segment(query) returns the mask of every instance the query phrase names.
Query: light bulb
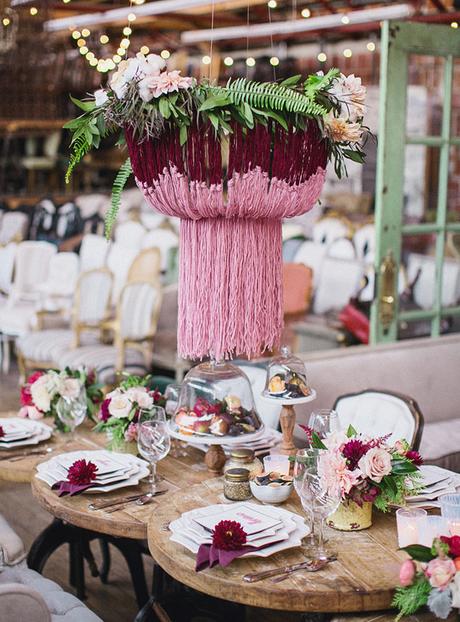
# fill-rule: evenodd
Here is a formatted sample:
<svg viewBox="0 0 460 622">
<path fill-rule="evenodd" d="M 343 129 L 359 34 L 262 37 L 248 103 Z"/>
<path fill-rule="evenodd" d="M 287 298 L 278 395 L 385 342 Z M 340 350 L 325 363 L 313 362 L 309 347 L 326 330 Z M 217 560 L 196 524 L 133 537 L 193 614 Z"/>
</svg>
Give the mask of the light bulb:
<svg viewBox="0 0 460 622">
<path fill-rule="evenodd" d="M 77 46 L 80 47 L 85 46 L 86 44 L 86 40 L 82 38 L 81 38 L 77 40 Z"/>
<path fill-rule="evenodd" d="M 128 14 L 127 18 L 129 22 L 132 22 L 136 20 L 136 15 L 133 13 L 129 13 L 131 14 Z"/>
<path fill-rule="evenodd" d="M 344 24 L 349 24 L 350 22 L 350 20 L 348 16 L 347 15 L 343 15 L 341 19 L 341 22 Z"/>
<path fill-rule="evenodd" d="M 107 44 L 109 41 L 109 37 L 105 34 L 104 34 L 100 36 L 100 43 L 103 44 Z"/>
<path fill-rule="evenodd" d="M 125 55 L 126 54 L 126 50 L 123 48 L 119 47 L 117 50 L 117 54 L 121 56 Z"/>
<path fill-rule="evenodd" d="M 30 10 L 30 15 L 34 16 L 38 14 L 38 9 L 35 7 L 31 7 Z"/>
<path fill-rule="evenodd" d="M 140 49 L 140 52 L 144 55 L 145 55 L 149 54 L 150 50 L 148 47 L 148 46 L 143 45 Z"/>
<path fill-rule="evenodd" d="M 211 59 L 210 56 L 206 55 L 202 57 L 202 63 L 206 65 L 209 65 L 211 63 Z"/>
<path fill-rule="evenodd" d="M 86 60 L 87 58 L 88 62 L 95 58 L 95 56 L 93 52 L 88 52 L 86 55 Z"/>
<path fill-rule="evenodd" d="M 275 9 L 277 6 L 277 1 L 275 0 L 269 0 L 267 4 L 270 9 Z"/>
<path fill-rule="evenodd" d="M 343 56 L 346 58 L 351 58 L 352 56 L 352 50 L 348 48 L 347 48 L 343 50 Z"/>
<path fill-rule="evenodd" d="M 310 9 L 306 8 L 304 8 L 301 12 L 301 16 L 304 18 L 309 18 L 311 16 L 311 12 Z"/>
<path fill-rule="evenodd" d="M 113 70 L 115 68 L 115 64 L 113 60 L 112 59 L 108 59 L 106 62 L 106 65 L 109 70 Z"/>
<path fill-rule="evenodd" d="M 370 41 L 372 42 L 368 42 L 366 48 L 367 46 L 368 51 L 372 52 L 375 51 L 376 47 L 374 42 Z"/>
<path fill-rule="evenodd" d="M 123 48 L 127 49 L 128 48 L 130 44 L 130 40 L 126 38 L 123 38 L 120 43 L 120 47 Z"/>
<path fill-rule="evenodd" d="M 79 50 L 80 54 L 85 55 L 87 54 L 89 50 L 88 49 L 86 46 L 81 46 Z"/>
<path fill-rule="evenodd" d="M 117 64 L 122 60 L 120 55 L 117 54 L 112 57 L 114 62 Z"/>
<path fill-rule="evenodd" d="M 98 65 L 98 59 L 94 58 L 89 61 L 90 66 L 94 67 Z"/>
<path fill-rule="evenodd" d="M 123 30 L 123 35 L 128 36 L 132 34 L 132 29 L 128 26 L 126 26 Z"/>
<path fill-rule="evenodd" d="M 91 34 L 89 29 L 85 28 L 84 30 L 83 28 L 81 35 L 82 33 L 82 37 L 89 37 L 90 35 Z"/>
<path fill-rule="evenodd" d="M 459 24 L 457 23 L 459 22 L 454 21 L 452 22 L 451 22 L 450 26 L 452 27 L 450 28 L 458 29 Z"/>
<path fill-rule="evenodd" d="M 81 33 L 79 31 L 75 30 L 72 33 L 72 38 L 75 39 L 79 39 L 81 37 Z"/>
<path fill-rule="evenodd" d="M 270 58 L 270 61 L 269 61 L 272 66 L 278 66 L 280 62 L 279 58 L 275 56 L 274 56 Z"/>
<path fill-rule="evenodd" d="M 167 60 L 171 55 L 169 51 L 170 50 L 165 49 L 160 52 L 161 59 L 162 57 L 165 60 Z"/>
<path fill-rule="evenodd" d="M 321 62 L 326 62 L 327 58 L 327 56 L 324 52 L 320 52 L 317 56 L 318 61 Z"/>
<path fill-rule="evenodd" d="M 6 17 L 2 19 L 3 26 L 7 27 L 10 23 L 10 19 Z"/>
<path fill-rule="evenodd" d="M 70 2 L 70 0 L 63 0 L 63 4 L 64 3 L 66 4 Z"/>
<path fill-rule="evenodd" d="M 228 67 L 232 66 L 234 62 L 233 58 L 229 56 L 228 56 L 224 58 L 224 64 Z"/>
<path fill-rule="evenodd" d="M 254 67 L 256 63 L 256 62 L 255 58 L 251 57 L 248 57 L 246 60 L 246 62 L 247 66 L 252 67 Z"/>
</svg>

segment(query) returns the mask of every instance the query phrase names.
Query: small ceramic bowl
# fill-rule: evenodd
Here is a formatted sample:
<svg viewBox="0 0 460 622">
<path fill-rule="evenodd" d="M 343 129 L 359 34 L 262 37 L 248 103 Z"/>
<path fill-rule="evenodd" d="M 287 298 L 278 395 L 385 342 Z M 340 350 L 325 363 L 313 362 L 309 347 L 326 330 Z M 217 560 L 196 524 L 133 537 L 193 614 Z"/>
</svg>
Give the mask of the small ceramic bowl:
<svg viewBox="0 0 460 622">
<path fill-rule="evenodd" d="M 288 499 L 292 491 L 293 487 L 293 483 L 287 483 L 279 486 L 265 485 L 259 485 L 254 481 L 250 481 L 250 488 L 253 495 L 256 499 L 266 504 L 278 504 L 282 503 Z"/>
</svg>

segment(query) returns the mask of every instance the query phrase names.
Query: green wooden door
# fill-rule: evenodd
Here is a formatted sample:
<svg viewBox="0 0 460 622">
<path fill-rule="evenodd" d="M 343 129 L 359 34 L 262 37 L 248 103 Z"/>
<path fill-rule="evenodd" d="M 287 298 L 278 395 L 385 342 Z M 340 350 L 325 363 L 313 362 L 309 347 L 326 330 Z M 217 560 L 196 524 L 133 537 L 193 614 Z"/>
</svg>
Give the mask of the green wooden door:
<svg viewBox="0 0 460 622">
<path fill-rule="evenodd" d="M 376 226 L 376 293 L 371 312 L 371 343 L 385 342 L 397 340 L 399 323 L 426 320 L 431 321 L 431 336 L 439 336 L 442 317 L 460 315 L 460 306 L 443 306 L 442 301 L 446 235 L 450 232 L 460 233 L 460 221 L 448 222 L 447 217 L 449 162 L 451 149 L 460 147 L 460 136 L 453 136 L 451 132 L 451 120 L 454 65 L 460 55 L 460 31 L 447 26 L 405 22 L 384 22 L 382 27 L 380 89 L 380 111 L 378 145 L 375 218 Z M 407 88 L 410 63 L 413 55 L 442 57 L 443 97 L 439 135 L 411 135 L 407 130 Z M 398 307 L 397 283 L 401 258 L 403 236 L 435 236 L 435 273 L 432 307 L 403 312 Z M 404 199 L 404 188 L 405 154 L 407 145 L 418 145 L 438 149 L 437 196 L 434 202 L 435 214 L 433 221 L 416 224 L 406 223 L 403 217 Z"/>
</svg>

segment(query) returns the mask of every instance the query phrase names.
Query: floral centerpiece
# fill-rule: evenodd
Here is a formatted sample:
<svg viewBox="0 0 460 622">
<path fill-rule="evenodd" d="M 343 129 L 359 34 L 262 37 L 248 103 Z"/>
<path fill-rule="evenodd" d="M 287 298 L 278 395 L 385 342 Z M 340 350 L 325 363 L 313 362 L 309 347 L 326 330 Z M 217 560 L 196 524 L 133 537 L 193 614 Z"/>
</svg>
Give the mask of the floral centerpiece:
<svg viewBox="0 0 460 622">
<path fill-rule="evenodd" d="M 415 614 L 420 608 L 427 606 L 435 618 L 446 619 L 453 609 L 460 609 L 460 536 L 442 536 L 433 541 L 432 548 L 420 545 L 412 545 L 402 548 L 412 557 L 402 564 L 400 571 L 400 587 L 397 587 L 392 605 L 400 610 L 395 620 L 399 621 L 403 616 Z"/>
<path fill-rule="evenodd" d="M 103 394 L 101 390 L 101 385 L 96 382 L 96 374 L 94 370 L 88 370 L 83 368 L 73 369 L 67 367 L 61 371 L 52 370 L 35 372 L 27 378 L 26 383 L 21 387 L 20 396 L 21 407 L 18 414 L 21 417 L 27 417 L 31 419 L 40 419 L 44 417 L 53 417 L 57 428 L 65 432 L 66 427 L 59 418 L 57 412 L 57 404 L 61 398 L 69 400 L 79 399 L 83 390 L 85 394 L 88 417 L 93 420 L 99 405 L 103 398 Z"/>
<path fill-rule="evenodd" d="M 388 436 L 373 438 L 358 433 L 351 425 L 347 432 L 336 432 L 321 440 L 315 432 L 308 431 L 312 446 L 321 450 L 318 460 L 318 472 L 321 476 L 323 486 L 327 490 L 340 490 L 342 502 L 337 511 L 328 518 L 328 525 L 341 530 L 357 530 L 370 527 L 372 519 L 372 505 L 384 512 L 388 510 L 390 505 L 404 505 L 406 495 L 415 494 L 418 489 L 420 476 L 418 466 L 422 464 L 422 458 L 418 452 L 410 450 L 408 443 L 404 440 L 388 445 Z"/>
<path fill-rule="evenodd" d="M 141 410 L 147 410 L 155 405 L 164 407 L 166 398 L 157 390 L 151 390 L 147 386 L 150 377 L 128 376 L 112 391 L 106 395 L 100 406 L 98 417 L 99 421 L 95 427 L 95 431 L 105 431 L 108 436 L 110 449 L 137 453 L 137 424 Z"/>
<path fill-rule="evenodd" d="M 366 91 L 359 77 L 342 75 L 338 69 L 305 77 L 297 75 L 280 82 L 261 83 L 243 78 L 232 79 L 222 85 L 181 75 L 179 71 L 168 71 L 165 61 L 158 56 L 137 54 L 135 58 L 121 61 L 105 89 L 101 89 L 87 101 L 72 100 L 84 113 L 66 125 L 73 133 L 72 150 L 67 176 L 90 149 L 99 147 L 102 137 L 119 132 L 126 139 L 129 155 L 114 183 L 111 208 L 106 219 L 108 234 L 115 219 L 124 185 L 132 172 L 147 202 L 160 213 L 181 218 L 178 347 L 181 357 L 194 359 L 206 356 L 220 360 L 231 358 L 234 353 L 253 355 L 279 344 L 283 322 L 282 287 L 281 219 L 301 215 L 313 208 L 324 184 L 327 161 L 332 160 L 339 176 L 346 172 L 345 160 L 364 162 L 362 145 L 366 132 L 363 123 Z M 209 256 L 213 258 L 213 270 L 209 269 Z"/>
</svg>

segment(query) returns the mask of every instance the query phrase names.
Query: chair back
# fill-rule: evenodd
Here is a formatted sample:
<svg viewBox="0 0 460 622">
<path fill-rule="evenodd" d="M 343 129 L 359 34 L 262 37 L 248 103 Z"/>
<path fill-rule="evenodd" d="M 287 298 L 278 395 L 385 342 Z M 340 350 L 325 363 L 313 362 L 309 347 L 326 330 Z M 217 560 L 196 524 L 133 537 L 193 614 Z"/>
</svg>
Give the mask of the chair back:
<svg viewBox="0 0 460 622">
<path fill-rule="evenodd" d="M 142 249 L 153 247 L 155 247 L 159 249 L 161 253 L 161 270 L 163 271 L 167 270 L 168 256 L 169 249 L 178 247 L 179 241 L 177 234 L 169 229 L 161 228 L 157 228 L 146 233 L 142 240 Z"/>
<path fill-rule="evenodd" d="M 148 282 L 154 284 L 159 283 L 160 279 L 161 263 L 161 254 L 158 248 L 153 247 L 142 250 L 134 259 L 129 269 L 127 277 L 127 282 Z"/>
<path fill-rule="evenodd" d="M 71 252 L 59 252 L 50 259 L 48 278 L 41 288 L 50 295 L 67 296 L 74 294 L 79 271 L 79 263 L 78 254 Z"/>
<path fill-rule="evenodd" d="M 388 442 L 392 443 L 405 438 L 414 450 L 418 450 L 422 434 L 424 419 L 417 402 L 410 397 L 403 394 L 395 393 L 385 390 L 369 389 L 361 392 L 341 396 L 337 398 L 334 407 L 338 414 L 340 427 L 345 430 L 351 425 L 359 432 L 374 437 L 390 435 Z"/>
<path fill-rule="evenodd" d="M 353 241 L 358 258 L 365 262 L 366 264 L 371 263 L 375 254 L 375 224 L 368 224 L 359 228 L 353 235 Z"/>
<path fill-rule="evenodd" d="M 432 309 L 434 302 L 433 296 L 434 296 L 436 277 L 436 262 L 434 257 L 412 253 L 408 257 L 408 265 L 407 270 L 409 283 L 413 282 L 419 270 L 421 271 L 413 290 L 415 302 L 424 309 Z M 454 306 L 460 298 L 460 261 L 453 259 L 445 258 L 443 262 L 442 287 L 442 292 L 441 303 L 443 307 Z"/>
<path fill-rule="evenodd" d="M 363 267 L 360 261 L 352 260 L 347 260 L 330 257 L 326 257 L 323 262 L 321 269 L 321 274 L 313 303 L 313 310 L 315 314 L 321 314 L 333 310 L 340 310 L 348 303 L 351 297 L 355 296 L 360 288 L 360 284 L 363 273 Z"/>
<path fill-rule="evenodd" d="M 330 216 L 323 217 L 315 223 L 313 227 L 313 239 L 316 243 L 328 245 L 335 240 L 344 237 L 349 237 L 350 231 L 350 225 L 346 223 L 344 219 Z"/>
<path fill-rule="evenodd" d="M 308 241 L 303 242 L 297 251 L 292 262 L 301 263 L 309 267 L 313 270 L 313 285 L 316 290 L 321 276 L 322 266 L 326 253 L 327 248 L 326 245 L 308 240 Z"/>
<path fill-rule="evenodd" d="M 341 259 L 352 260 L 356 259 L 356 252 L 353 244 L 350 239 L 346 238 L 338 238 L 332 242 L 328 247 L 327 252 L 327 256 L 336 258 Z"/>
<path fill-rule="evenodd" d="M 109 248 L 109 244 L 103 236 L 92 234 L 86 234 L 83 238 L 79 253 L 80 261 L 80 272 L 85 272 L 96 269 L 101 268 L 105 265 L 106 258 Z"/>
<path fill-rule="evenodd" d="M 28 298 L 32 297 L 37 285 L 47 280 L 49 271 L 50 260 L 57 252 L 57 247 L 47 242 L 39 241 L 26 241 L 20 243 L 17 247 L 14 282 L 12 292 L 16 298 L 19 297 Z"/>
<path fill-rule="evenodd" d="M 29 221 L 29 217 L 23 212 L 16 211 L 12 212 L 5 212 L 0 223 L 0 245 L 5 245 L 11 242 L 19 242 L 25 239 Z"/>
<path fill-rule="evenodd" d="M 278 428 L 281 406 L 275 402 L 271 402 L 262 398 L 262 393 L 265 387 L 266 379 L 266 369 L 252 365 L 242 365 L 238 364 L 239 369 L 244 372 L 249 379 L 257 412 L 265 426 L 274 429 Z"/>
<path fill-rule="evenodd" d="M 305 313 L 309 308 L 313 291 L 313 272 L 311 268 L 299 263 L 283 263 L 283 311 L 284 315 Z"/>
<path fill-rule="evenodd" d="M 121 291 L 125 284 L 126 284 L 129 271 L 132 264 L 139 251 L 139 249 L 135 247 L 128 247 L 118 242 L 110 242 L 109 249 L 107 256 L 106 263 L 107 268 L 112 272 L 114 278 L 112 296 L 112 303 L 117 304 Z"/>
<path fill-rule="evenodd" d="M 86 326 L 97 326 L 108 317 L 110 311 L 113 276 L 110 271 L 105 268 L 99 268 L 81 273 L 78 279 L 75 298 L 73 316 L 74 328 Z"/>
<path fill-rule="evenodd" d="M 127 283 L 123 288 L 121 292 L 117 308 L 117 320 L 120 340 L 127 342 L 138 342 L 153 338 L 156 331 L 161 305 L 162 297 L 160 285 L 155 285 L 149 282 L 136 282 L 134 283 Z"/>
<path fill-rule="evenodd" d="M 18 245 L 15 243 L 10 243 L 5 246 L 0 248 L 0 292 L 7 294 L 10 292 L 12 286 L 15 261 L 16 254 Z"/>
<path fill-rule="evenodd" d="M 146 233 L 146 229 L 139 222 L 131 221 L 127 221 L 118 225 L 115 230 L 114 237 L 115 242 L 130 248 L 140 248 L 142 238 L 143 238 Z"/>
</svg>

